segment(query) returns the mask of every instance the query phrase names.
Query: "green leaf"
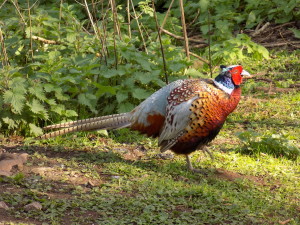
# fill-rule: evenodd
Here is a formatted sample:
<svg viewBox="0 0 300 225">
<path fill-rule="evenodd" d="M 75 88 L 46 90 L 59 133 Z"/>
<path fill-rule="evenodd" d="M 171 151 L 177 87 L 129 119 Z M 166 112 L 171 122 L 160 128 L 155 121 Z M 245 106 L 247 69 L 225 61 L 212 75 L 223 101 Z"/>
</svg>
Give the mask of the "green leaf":
<svg viewBox="0 0 300 225">
<path fill-rule="evenodd" d="M 55 97 L 59 100 L 64 101 L 68 100 L 71 98 L 67 95 L 64 95 L 62 89 L 59 87 L 55 87 L 54 89 L 55 93 Z"/>
<path fill-rule="evenodd" d="M 142 57 L 140 57 L 142 56 L 137 54 L 139 53 L 135 54 L 136 56 L 136 58 L 135 59 L 138 64 L 140 64 L 140 65 L 144 70 L 148 71 L 152 71 L 151 64 L 150 62 Z"/>
<path fill-rule="evenodd" d="M 4 123 L 6 123 L 8 125 L 8 129 L 14 129 L 18 127 L 18 123 L 17 123 L 12 119 L 8 117 L 6 117 L 2 119 Z"/>
<path fill-rule="evenodd" d="M 290 30 L 292 30 L 295 36 L 295 37 L 300 39 L 300 30 L 298 29 L 290 28 Z"/>
<path fill-rule="evenodd" d="M 270 59 L 269 52 L 264 46 L 259 46 L 259 49 L 258 50 L 262 55 L 265 59 Z"/>
<path fill-rule="evenodd" d="M 51 106 L 51 111 L 55 112 L 60 115 L 62 115 L 64 110 L 65 110 L 65 106 L 61 104 L 59 104 L 55 105 L 57 104 Z"/>
<path fill-rule="evenodd" d="M 43 105 L 38 101 L 40 100 L 34 99 L 32 101 L 27 103 L 27 104 L 32 112 L 36 114 L 38 114 L 44 119 L 48 119 L 48 115 L 46 110 Z"/>
<path fill-rule="evenodd" d="M 117 94 L 116 93 L 116 88 L 111 86 L 107 86 L 99 84 L 100 83 L 93 82 L 93 85 L 97 87 L 98 89 L 96 93 L 96 96 L 99 96 L 104 93 L 109 93 L 113 95 Z"/>
<path fill-rule="evenodd" d="M 92 112 L 97 113 L 97 110 L 95 108 L 96 103 L 96 99 L 97 99 L 95 95 L 88 93 L 82 93 L 78 95 L 78 102 L 83 105 L 88 106 L 89 108 Z"/>
<path fill-rule="evenodd" d="M 177 72 L 186 67 L 186 65 L 182 63 L 178 62 L 174 63 L 170 63 L 169 65 L 169 69 L 172 71 Z"/>
<path fill-rule="evenodd" d="M 54 89 L 55 89 L 53 84 L 45 84 L 44 87 L 45 91 L 48 92 L 54 91 Z"/>
<path fill-rule="evenodd" d="M 128 92 L 123 91 L 119 91 L 116 95 L 116 100 L 117 98 L 118 103 L 121 103 L 127 99 L 128 99 Z"/>
<path fill-rule="evenodd" d="M 34 124 L 31 123 L 29 124 L 30 132 L 31 133 L 35 136 L 39 136 L 43 134 L 43 130 L 39 127 L 38 127 Z"/>
<path fill-rule="evenodd" d="M 53 61 L 57 59 L 61 54 L 59 51 L 52 51 L 48 53 L 48 55 L 49 59 Z"/>
<path fill-rule="evenodd" d="M 25 103 L 24 104 L 25 99 L 25 95 L 22 93 L 14 92 L 11 90 L 6 90 L 3 95 L 3 99 L 4 103 L 9 104 L 11 105 L 12 109 L 13 112 L 17 114 L 21 114 L 23 108 Z"/>
<path fill-rule="evenodd" d="M 106 70 L 102 71 L 101 75 L 106 78 L 111 78 L 116 76 L 119 75 L 117 70 L 115 69 L 108 69 L 110 70 Z"/>
<path fill-rule="evenodd" d="M 229 22 L 226 20 L 217 20 L 215 24 L 217 29 L 218 29 L 223 33 L 227 33 L 229 29 Z"/>
<path fill-rule="evenodd" d="M 29 93 L 33 94 L 35 97 L 42 101 L 44 101 L 48 98 L 45 95 L 44 91 L 42 86 L 41 85 L 39 86 L 30 87 L 28 90 L 29 90 Z"/>
<path fill-rule="evenodd" d="M 96 133 L 100 135 L 108 137 L 109 136 L 107 130 L 97 130 Z"/>
<path fill-rule="evenodd" d="M 56 103 L 55 99 L 47 99 L 44 101 L 50 105 L 56 105 Z"/>
<path fill-rule="evenodd" d="M 134 88 L 132 92 L 133 97 L 141 100 L 144 99 L 145 99 L 151 95 L 151 93 L 150 92 L 140 88 Z"/>
<path fill-rule="evenodd" d="M 200 6 L 200 8 L 202 12 L 206 12 L 208 8 L 209 4 L 209 0 L 200 0 L 199 4 Z"/>
<path fill-rule="evenodd" d="M 137 72 L 134 72 L 133 76 L 135 80 L 137 80 L 144 84 L 147 84 L 153 79 L 150 73 L 146 73 L 139 71 L 135 71 Z"/>
<path fill-rule="evenodd" d="M 66 38 L 68 42 L 72 43 L 76 41 L 77 34 L 75 33 L 69 33 L 68 31 L 67 36 Z"/>
<path fill-rule="evenodd" d="M 202 33 L 205 35 L 208 33 L 209 29 L 209 25 L 202 25 L 200 28 Z"/>
<path fill-rule="evenodd" d="M 246 21 L 247 25 L 248 25 L 255 22 L 256 18 L 256 15 L 254 11 L 251 11 L 248 16 L 247 23 Z"/>
<path fill-rule="evenodd" d="M 132 104 L 128 102 L 120 104 L 119 104 L 118 108 L 118 112 L 121 113 L 128 112 L 132 110 L 135 106 Z"/>
<path fill-rule="evenodd" d="M 74 117 L 78 116 L 77 112 L 73 110 L 66 110 L 65 115 L 67 117 Z"/>
</svg>

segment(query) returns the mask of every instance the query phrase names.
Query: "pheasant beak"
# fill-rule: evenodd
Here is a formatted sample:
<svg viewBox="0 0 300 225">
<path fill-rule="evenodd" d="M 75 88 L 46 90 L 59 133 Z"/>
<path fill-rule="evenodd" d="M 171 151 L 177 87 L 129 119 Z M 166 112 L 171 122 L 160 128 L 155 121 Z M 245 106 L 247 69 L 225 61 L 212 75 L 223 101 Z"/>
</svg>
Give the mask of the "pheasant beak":
<svg viewBox="0 0 300 225">
<path fill-rule="evenodd" d="M 250 73 L 248 71 L 244 70 L 243 70 L 241 74 L 242 76 L 251 77 Z"/>
</svg>

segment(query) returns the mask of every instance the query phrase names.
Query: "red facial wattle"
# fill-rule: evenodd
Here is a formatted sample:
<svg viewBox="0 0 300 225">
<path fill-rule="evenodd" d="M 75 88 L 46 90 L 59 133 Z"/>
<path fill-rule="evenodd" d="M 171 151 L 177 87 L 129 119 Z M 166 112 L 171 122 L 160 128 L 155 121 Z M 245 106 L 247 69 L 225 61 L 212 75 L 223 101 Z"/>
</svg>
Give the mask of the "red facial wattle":
<svg viewBox="0 0 300 225">
<path fill-rule="evenodd" d="M 237 67 L 233 67 L 230 71 L 232 78 L 233 83 L 236 85 L 240 85 L 242 82 L 242 78 L 241 74 L 243 70 L 242 66 L 235 66 Z"/>
</svg>

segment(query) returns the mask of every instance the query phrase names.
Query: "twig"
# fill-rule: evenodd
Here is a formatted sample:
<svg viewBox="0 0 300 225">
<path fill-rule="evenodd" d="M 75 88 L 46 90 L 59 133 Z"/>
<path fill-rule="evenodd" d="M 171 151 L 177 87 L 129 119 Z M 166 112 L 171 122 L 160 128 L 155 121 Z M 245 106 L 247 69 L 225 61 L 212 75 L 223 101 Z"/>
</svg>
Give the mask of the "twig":
<svg viewBox="0 0 300 225">
<path fill-rule="evenodd" d="M 211 78 L 212 78 L 213 74 L 212 64 L 211 57 L 211 29 L 210 16 L 210 12 L 208 9 L 208 52 L 209 64 L 208 64 L 209 66 Z"/>
<path fill-rule="evenodd" d="M 154 17 L 156 23 L 157 33 L 158 31 L 158 36 L 160 44 L 161 52 L 163 60 L 163 65 L 165 76 L 165 80 L 166 84 L 170 83 L 168 81 L 168 76 L 167 72 L 166 63 L 164 52 L 163 46 L 162 43 L 160 31 L 158 22 L 157 18 L 156 11 L 154 3 L 154 0 L 152 0 L 152 5 L 153 9 Z"/>
<path fill-rule="evenodd" d="M 289 45 L 300 44 L 300 41 L 290 41 L 288 42 L 271 43 L 259 43 L 265 47 L 278 47 L 286 45 Z"/>
<path fill-rule="evenodd" d="M 191 44 L 191 46 L 190 44 L 191 48 L 203 48 L 207 47 L 207 44 Z"/>
<path fill-rule="evenodd" d="M 251 35 L 253 37 L 254 37 L 260 34 L 264 31 L 266 30 L 266 28 L 270 26 L 270 23 L 268 22 L 265 24 L 260 28 L 254 31 Z"/>
<path fill-rule="evenodd" d="M 62 12 L 63 0 L 61 0 L 60 3 L 59 17 L 58 30 L 60 32 L 61 21 L 62 17 Z"/>
<path fill-rule="evenodd" d="M 142 32 L 138 19 L 134 6 L 133 2 L 134 1 L 130 0 L 131 2 L 132 7 L 134 14 L 135 18 L 137 22 L 138 27 L 142 40 L 145 50 L 146 54 L 148 54 L 148 52 L 144 38 Z"/>
<path fill-rule="evenodd" d="M 130 0 L 127 0 L 127 12 L 128 26 L 128 33 L 130 40 L 131 38 L 131 25 L 130 10 Z"/>
<path fill-rule="evenodd" d="M 61 44 L 61 42 L 53 40 L 48 40 L 44 38 L 33 35 L 30 35 L 32 36 L 28 38 L 31 38 L 33 40 L 37 40 L 47 44 Z"/>
<path fill-rule="evenodd" d="M 2 4 L 0 6 L 0 10 L 6 2 L 8 0 L 4 0 Z"/>
<path fill-rule="evenodd" d="M 102 18 L 101 16 L 102 24 L 101 22 L 102 26 L 103 33 L 102 48 L 102 54 L 105 58 L 104 57 L 106 65 L 108 65 L 107 58 L 109 58 L 109 51 L 107 45 L 107 34 L 106 25 L 105 25 L 107 20 L 106 19 L 106 15 L 107 15 L 109 10 L 109 6 L 107 6 L 107 9 L 105 13 L 104 12 L 103 2 L 102 0 L 101 8 L 101 12 Z M 98 28 L 99 30 L 101 29 L 99 28 Z"/>
<path fill-rule="evenodd" d="M 91 14 L 86 0 L 84 0 L 85 8 L 89 17 L 90 21 L 92 25 L 92 27 L 97 38 L 100 42 L 102 46 L 102 51 L 104 47 L 103 41 L 101 35 L 100 28 L 99 30 L 98 26 L 96 26 L 93 20 L 93 18 L 92 14 Z"/>
<path fill-rule="evenodd" d="M 20 17 L 25 25 L 26 25 L 26 22 L 23 16 L 20 11 L 19 6 L 18 7 L 17 2 L 13 1 L 12 2 L 15 7 L 17 11 L 20 16 Z"/>
<path fill-rule="evenodd" d="M 174 0 L 172 0 L 167 11 L 163 21 L 160 27 L 159 34 L 161 34 L 162 30 L 162 29 L 164 26 L 166 22 L 169 15 L 171 9 L 174 2 Z M 157 39 L 159 38 L 158 36 Z"/>
<path fill-rule="evenodd" d="M 117 11 L 115 3 L 115 0 L 110 0 L 110 2 L 112 9 L 114 24 L 115 28 L 120 39 L 121 41 L 122 39 L 119 23 L 118 20 Z"/>
<path fill-rule="evenodd" d="M 272 28 L 272 29 L 276 29 L 286 26 L 290 25 L 295 24 L 295 21 L 291 21 L 293 22 L 288 22 L 284 24 L 281 24 Z"/>
<path fill-rule="evenodd" d="M 105 30 L 103 25 L 103 32 L 101 32 L 100 28 L 97 24 L 97 29 L 99 34 L 101 47 L 101 55 L 102 57 L 99 56 L 99 58 L 102 60 L 103 58 L 107 66 L 107 55 L 105 51 Z M 98 7 L 95 5 L 98 3 L 93 1 L 95 0 L 92 0 L 92 5 L 93 9 L 94 17 L 96 20 L 96 24 L 100 23 L 99 22 L 97 15 L 98 13 Z M 102 13 L 101 13 L 103 17 L 102 24 L 103 24 L 104 19 L 107 12 L 103 16 L 103 2 L 102 0 L 101 10 L 102 8 Z M 99 73 L 97 76 L 97 81 L 99 78 Z"/>
<path fill-rule="evenodd" d="M 297 88 L 280 88 L 271 86 L 269 87 L 255 87 L 254 89 L 258 91 L 262 91 L 270 95 L 278 93 L 286 93 L 299 91 L 299 89 Z"/>
<path fill-rule="evenodd" d="M 209 64 L 211 63 L 207 60 L 192 52 L 189 52 L 189 54 L 197 58 L 201 61 L 207 64 Z"/>
<path fill-rule="evenodd" d="M 175 38 L 175 39 L 184 40 L 184 37 L 174 34 L 167 30 L 161 27 L 160 26 L 160 30 L 166 34 Z M 203 41 L 191 38 L 188 38 L 189 43 L 190 42 L 193 42 L 198 44 L 202 44 L 206 46 L 209 45 L 204 41 Z"/>
<path fill-rule="evenodd" d="M 92 29 L 93 27 L 94 33 L 95 33 L 97 38 L 100 39 L 100 37 L 98 33 L 98 31 L 95 24 L 93 20 L 92 14 L 91 14 L 86 0 L 84 0 L 85 8 L 89 17 L 91 23 L 92 25 Z"/>
<path fill-rule="evenodd" d="M 112 9 L 113 16 L 114 28 L 113 37 L 114 51 L 115 65 L 115 69 L 119 68 L 118 67 L 118 58 L 116 46 L 116 38 L 117 28 L 115 19 L 115 15 L 113 11 L 113 0 L 110 0 L 110 4 Z"/>
<path fill-rule="evenodd" d="M 32 27 L 31 12 L 30 7 L 29 0 L 27 0 L 28 11 L 29 25 L 29 31 L 30 41 L 30 45 L 31 61 L 33 62 L 34 55 L 33 54 L 33 48 L 32 33 Z"/>
<path fill-rule="evenodd" d="M 191 26 L 198 18 L 200 15 L 200 9 L 198 9 L 197 12 L 196 16 L 194 18 L 191 22 L 187 24 L 187 27 Z"/>
<path fill-rule="evenodd" d="M 4 40 L 1 28 L 0 26 L 0 39 L 2 54 L 4 57 L 2 58 L 2 62 L 3 66 L 5 66 L 9 65 L 9 62 L 7 54 Z"/>
<path fill-rule="evenodd" d="M 182 28 L 184 39 L 184 45 L 186 53 L 187 58 L 190 59 L 189 52 L 189 45 L 186 29 L 185 17 L 184 13 L 183 0 L 179 0 L 180 5 L 181 17 Z"/>
</svg>

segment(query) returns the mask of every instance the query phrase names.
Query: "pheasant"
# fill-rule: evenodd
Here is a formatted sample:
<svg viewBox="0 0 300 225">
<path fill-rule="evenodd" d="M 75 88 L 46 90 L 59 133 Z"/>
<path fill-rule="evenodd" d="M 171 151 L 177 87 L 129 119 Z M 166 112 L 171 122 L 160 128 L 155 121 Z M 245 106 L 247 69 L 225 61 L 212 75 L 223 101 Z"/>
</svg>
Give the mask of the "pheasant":
<svg viewBox="0 0 300 225">
<path fill-rule="evenodd" d="M 241 65 L 234 65 L 232 66 L 221 66 L 221 73 L 214 79 L 184 79 L 175 81 L 157 91 L 130 112 L 98 117 L 57 124 L 44 127 L 45 130 L 52 129 L 61 129 L 40 136 L 42 139 L 51 138 L 56 136 L 79 131 L 91 131 L 103 129 L 115 129 L 128 127 L 141 133 L 153 137 L 158 137 L 158 143 L 161 153 L 169 149 L 177 154 L 182 154 L 186 156 L 187 167 L 194 172 L 202 172 L 192 167 L 189 154 L 199 149 L 207 151 L 206 145 L 216 137 L 223 125 L 228 115 L 236 108 L 241 96 L 241 90 L 242 76 L 251 76 L 248 72 L 243 69 Z"/>
</svg>

